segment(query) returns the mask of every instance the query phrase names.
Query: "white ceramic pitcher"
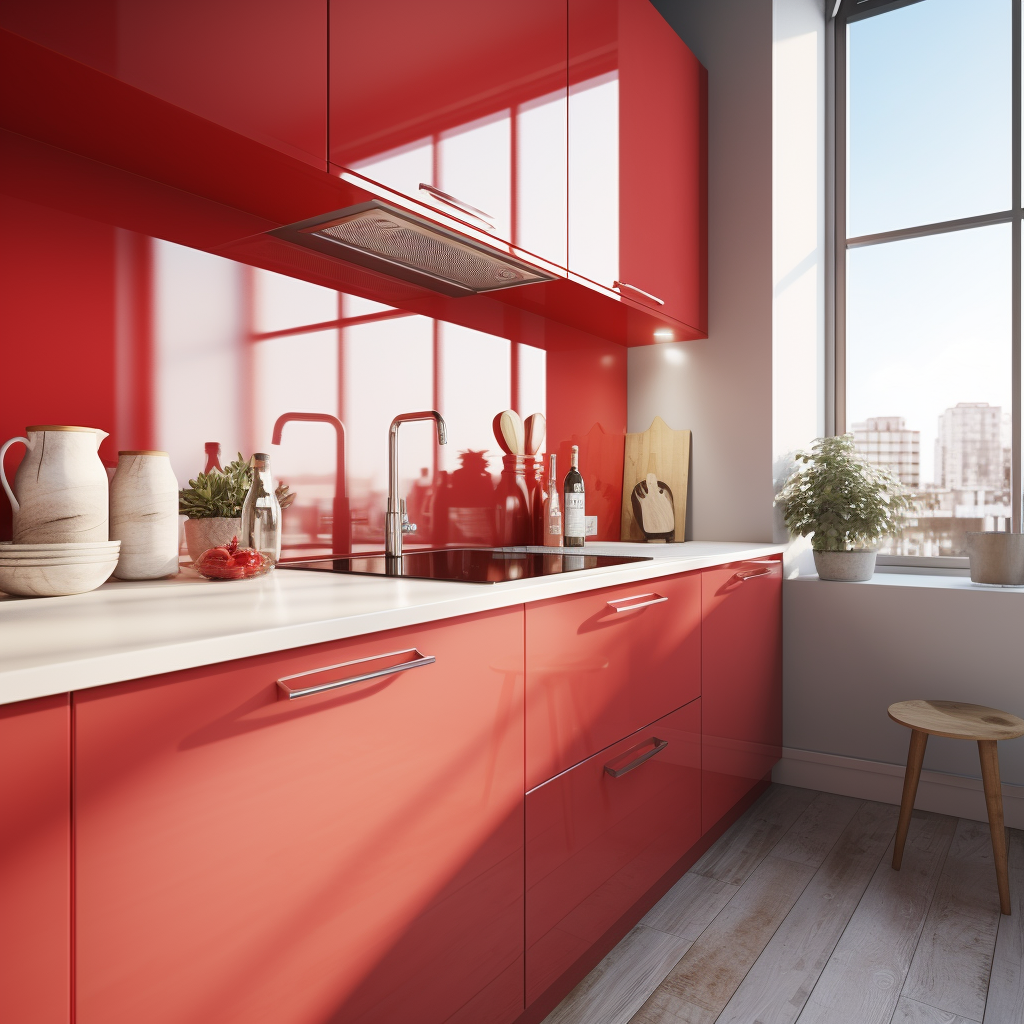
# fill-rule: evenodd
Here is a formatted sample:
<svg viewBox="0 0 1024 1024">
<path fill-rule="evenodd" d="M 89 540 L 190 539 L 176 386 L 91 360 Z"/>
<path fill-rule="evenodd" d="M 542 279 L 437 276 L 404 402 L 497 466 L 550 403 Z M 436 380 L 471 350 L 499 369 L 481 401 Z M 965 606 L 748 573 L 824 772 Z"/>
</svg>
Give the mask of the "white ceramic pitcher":
<svg viewBox="0 0 1024 1024">
<path fill-rule="evenodd" d="M 10 500 L 13 512 L 13 539 L 15 543 L 66 543 L 108 541 L 108 478 L 98 454 L 99 445 L 108 434 L 96 428 L 72 426 L 43 425 L 27 427 L 26 436 L 11 438 L 0 447 L 0 481 Z M 15 475 L 13 490 L 3 472 L 3 458 L 8 448 L 16 442 L 24 443 L 28 450 Z"/>
</svg>

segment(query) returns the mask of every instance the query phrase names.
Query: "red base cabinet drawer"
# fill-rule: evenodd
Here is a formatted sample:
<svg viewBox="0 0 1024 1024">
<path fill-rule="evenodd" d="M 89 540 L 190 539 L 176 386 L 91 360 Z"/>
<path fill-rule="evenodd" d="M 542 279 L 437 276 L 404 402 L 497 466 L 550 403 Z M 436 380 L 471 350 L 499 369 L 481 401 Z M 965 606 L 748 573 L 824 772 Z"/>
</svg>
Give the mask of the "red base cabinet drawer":
<svg viewBox="0 0 1024 1024">
<path fill-rule="evenodd" d="M 71 737 L 69 696 L 65 694 L 0 706 L 0 1020 L 12 1024 L 67 1024 L 70 1018 L 71 942 Z"/>
<path fill-rule="evenodd" d="M 77 1024 L 371 1024 L 510 1022 L 523 1011 L 523 837 L 522 608 L 276 654 L 76 694 Z M 435 657 L 437 662 L 301 699 L 278 700 L 278 677 L 410 648 Z M 379 660 L 306 680 L 321 683 L 382 667 Z"/>
<path fill-rule="evenodd" d="M 526 858 L 526 1004 L 536 999 L 627 911 L 700 838 L 700 698 L 528 793 L 526 804 L 527 853 Z M 626 772 L 615 778 L 606 768 Z"/>
<path fill-rule="evenodd" d="M 781 561 L 761 559 L 702 572 L 702 663 L 703 667 L 702 814 L 705 832 L 769 772 L 781 756 L 782 728 L 782 674 Z"/>
<path fill-rule="evenodd" d="M 526 759 L 527 789 L 531 789 L 700 695 L 700 573 L 663 578 L 532 604 L 526 606 L 527 738 Z"/>
</svg>

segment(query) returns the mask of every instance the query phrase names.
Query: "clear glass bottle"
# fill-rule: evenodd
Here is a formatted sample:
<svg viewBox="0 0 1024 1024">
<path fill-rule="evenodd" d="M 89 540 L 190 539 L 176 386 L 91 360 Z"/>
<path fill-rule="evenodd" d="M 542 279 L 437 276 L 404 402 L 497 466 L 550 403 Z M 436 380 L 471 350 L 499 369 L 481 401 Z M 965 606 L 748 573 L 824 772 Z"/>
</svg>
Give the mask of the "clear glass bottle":
<svg viewBox="0 0 1024 1024">
<path fill-rule="evenodd" d="M 255 453 L 249 463 L 252 470 L 252 483 L 244 501 L 241 517 L 241 546 L 257 549 L 275 564 L 279 560 L 281 549 L 281 510 L 271 475 L 269 456 L 263 453 Z"/>
</svg>

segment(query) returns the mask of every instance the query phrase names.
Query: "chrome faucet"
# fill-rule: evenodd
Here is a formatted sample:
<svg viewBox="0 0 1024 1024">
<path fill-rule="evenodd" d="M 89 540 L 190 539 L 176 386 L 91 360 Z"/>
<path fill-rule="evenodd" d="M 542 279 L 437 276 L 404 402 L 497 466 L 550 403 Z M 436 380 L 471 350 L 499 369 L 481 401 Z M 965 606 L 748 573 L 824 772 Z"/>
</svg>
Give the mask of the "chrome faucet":
<svg viewBox="0 0 1024 1024">
<path fill-rule="evenodd" d="M 435 422 L 438 444 L 444 446 L 447 442 L 446 424 L 439 412 L 431 410 L 426 411 L 398 414 L 391 423 L 389 431 L 389 485 L 386 521 L 385 551 L 387 558 L 401 559 L 402 553 L 403 534 L 415 531 L 415 526 L 409 524 L 405 506 L 405 500 L 398 497 L 398 430 L 401 423 L 410 421 L 431 420 Z"/>
</svg>

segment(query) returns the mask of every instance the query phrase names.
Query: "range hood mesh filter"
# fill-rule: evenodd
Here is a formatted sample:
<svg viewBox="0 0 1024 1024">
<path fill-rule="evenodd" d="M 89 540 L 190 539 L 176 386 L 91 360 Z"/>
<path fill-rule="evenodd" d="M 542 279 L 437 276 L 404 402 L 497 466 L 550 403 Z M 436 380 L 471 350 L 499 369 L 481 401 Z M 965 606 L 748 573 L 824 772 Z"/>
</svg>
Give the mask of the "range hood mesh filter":
<svg viewBox="0 0 1024 1024">
<path fill-rule="evenodd" d="M 319 228 L 313 233 L 331 238 L 353 248 L 373 253 L 386 259 L 460 285 L 475 292 L 491 290 L 544 279 L 543 275 L 531 273 L 517 266 L 453 240 L 427 226 L 398 216 L 379 207 L 357 213 L 340 221 Z"/>
</svg>

